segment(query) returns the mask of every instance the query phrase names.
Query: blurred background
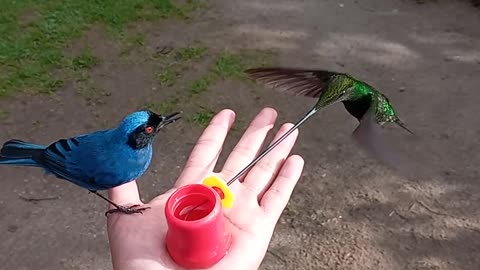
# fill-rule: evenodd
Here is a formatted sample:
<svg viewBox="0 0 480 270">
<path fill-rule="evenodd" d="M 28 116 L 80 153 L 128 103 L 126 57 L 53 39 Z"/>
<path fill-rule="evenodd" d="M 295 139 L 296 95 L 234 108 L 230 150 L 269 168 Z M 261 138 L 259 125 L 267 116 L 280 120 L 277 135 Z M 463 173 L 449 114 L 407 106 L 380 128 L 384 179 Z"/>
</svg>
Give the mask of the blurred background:
<svg viewBox="0 0 480 270">
<path fill-rule="evenodd" d="M 266 105 L 279 111 L 279 123 L 296 121 L 316 101 L 307 98 L 286 96 L 254 84 L 243 76 L 242 69 L 266 65 L 326 69 L 350 73 L 376 87 L 388 96 L 406 125 L 423 138 L 422 145 L 409 145 L 401 129 L 386 127 L 412 155 L 425 156 L 418 166 L 432 166 L 434 172 L 426 177 L 407 179 L 382 166 L 362 153 L 349 137 L 358 123 L 339 104 L 324 110 L 303 126 L 294 152 L 306 159 L 304 174 L 278 224 L 262 269 L 456 269 L 465 270 L 480 269 L 480 154 L 480 96 L 480 12 L 478 1 L 428 0 L 296 0 L 233 1 L 209 0 L 196 1 L 152 0 L 60 1 L 0 0 L 0 138 L 2 142 L 12 138 L 48 145 L 57 139 L 115 126 L 127 113 L 145 106 L 161 113 L 183 110 L 186 118 L 166 129 L 156 140 L 154 158 L 150 169 L 138 182 L 143 200 L 149 200 L 172 186 L 195 142 L 213 115 L 224 107 L 237 111 L 237 120 L 223 153 L 222 162 L 252 118 Z M 43 174 L 42 170 L 2 166 L 0 170 L 0 264 L 3 269 L 111 269 L 104 214 L 106 206 L 99 198 L 72 184 Z"/>
</svg>

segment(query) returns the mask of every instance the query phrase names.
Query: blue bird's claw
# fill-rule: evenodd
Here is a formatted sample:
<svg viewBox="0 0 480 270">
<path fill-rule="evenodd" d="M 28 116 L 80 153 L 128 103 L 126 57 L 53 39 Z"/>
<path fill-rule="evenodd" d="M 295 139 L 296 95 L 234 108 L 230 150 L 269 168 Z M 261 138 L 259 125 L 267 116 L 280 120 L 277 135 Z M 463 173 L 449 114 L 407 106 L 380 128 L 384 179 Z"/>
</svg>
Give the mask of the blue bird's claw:
<svg viewBox="0 0 480 270">
<path fill-rule="evenodd" d="M 117 206 L 117 208 L 113 209 L 111 209 L 105 212 L 105 216 L 108 216 L 108 214 L 111 214 L 119 212 L 125 214 L 133 214 L 138 213 L 143 214 L 143 211 L 150 208 L 151 207 L 147 207 L 135 208 L 141 205 L 133 205 L 128 207 L 122 206 Z"/>
</svg>

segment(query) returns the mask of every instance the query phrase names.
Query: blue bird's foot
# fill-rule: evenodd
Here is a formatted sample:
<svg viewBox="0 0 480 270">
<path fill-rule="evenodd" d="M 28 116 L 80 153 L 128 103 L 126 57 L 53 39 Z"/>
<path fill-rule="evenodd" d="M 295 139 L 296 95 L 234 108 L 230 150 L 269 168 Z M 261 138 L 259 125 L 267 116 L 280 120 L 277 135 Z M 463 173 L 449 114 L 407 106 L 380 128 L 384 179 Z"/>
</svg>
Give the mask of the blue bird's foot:
<svg viewBox="0 0 480 270">
<path fill-rule="evenodd" d="M 143 211 L 150 208 L 151 207 L 147 207 L 135 208 L 141 205 L 133 205 L 128 207 L 124 206 L 121 206 L 117 205 L 115 209 L 111 209 L 105 212 L 105 216 L 108 216 L 106 215 L 111 214 L 119 212 L 125 214 L 133 214 L 138 213 L 143 214 Z"/>
<path fill-rule="evenodd" d="M 96 191 L 92 190 L 90 190 L 90 192 L 96 195 L 109 203 L 115 207 L 115 209 L 111 209 L 105 212 L 105 217 L 106 215 L 118 212 L 125 214 L 133 214 L 138 213 L 143 214 L 142 212 L 151 207 L 146 207 L 136 208 L 141 205 L 133 205 L 128 207 L 119 205 L 114 202 L 111 200 L 105 197 Z"/>
</svg>

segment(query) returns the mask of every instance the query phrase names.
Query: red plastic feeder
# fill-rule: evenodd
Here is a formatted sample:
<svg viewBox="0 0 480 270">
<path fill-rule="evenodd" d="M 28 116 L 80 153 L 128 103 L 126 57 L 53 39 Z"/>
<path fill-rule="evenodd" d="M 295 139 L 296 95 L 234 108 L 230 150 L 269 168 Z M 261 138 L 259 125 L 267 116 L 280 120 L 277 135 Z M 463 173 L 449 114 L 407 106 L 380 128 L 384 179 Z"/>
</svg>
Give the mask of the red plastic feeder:
<svg viewBox="0 0 480 270">
<path fill-rule="evenodd" d="M 224 219 L 221 202 L 221 198 L 215 190 L 207 186 L 200 184 L 192 184 L 180 188 L 171 195 L 166 204 L 165 212 L 168 228 L 166 239 L 167 250 L 174 261 L 179 265 L 186 268 L 206 268 L 215 264 L 225 256 L 230 246 L 231 235 L 225 229 Z"/>
</svg>

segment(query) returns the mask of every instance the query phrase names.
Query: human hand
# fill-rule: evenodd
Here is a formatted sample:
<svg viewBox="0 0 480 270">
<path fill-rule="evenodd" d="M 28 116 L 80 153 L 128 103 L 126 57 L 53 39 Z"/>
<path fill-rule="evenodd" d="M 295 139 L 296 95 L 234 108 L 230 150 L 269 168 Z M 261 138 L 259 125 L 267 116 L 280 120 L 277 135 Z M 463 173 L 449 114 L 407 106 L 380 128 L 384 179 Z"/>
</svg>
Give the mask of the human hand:
<svg viewBox="0 0 480 270">
<path fill-rule="evenodd" d="M 165 237 L 168 229 L 164 212 L 166 202 L 171 194 L 178 188 L 187 184 L 200 183 L 205 176 L 216 175 L 225 180 L 230 179 L 259 154 L 269 131 L 273 128 L 277 115 L 276 111 L 270 108 L 265 108 L 255 117 L 226 161 L 221 171 L 217 173 L 213 172 L 228 132 L 235 120 L 235 113 L 230 110 L 223 110 L 214 117 L 199 139 L 190 156 L 183 171 L 172 189 L 144 205 L 140 200 L 136 182 L 134 181 L 109 190 L 109 198 L 121 205 L 130 205 L 137 204 L 150 207 L 141 214 L 130 215 L 116 214 L 108 215 L 107 227 L 113 265 L 116 270 L 136 270 L 185 269 L 175 264 L 166 250 Z M 261 160 L 241 178 L 230 186 L 237 199 L 232 209 L 224 209 L 225 220 L 227 228 L 232 234 L 232 243 L 228 254 L 219 262 L 209 269 L 258 269 L 264 257 L 277 222 L 289 199 L 294 188 L 302 173 L 304 162 L 300 156 L 289 154 L 298 136 L 298 129 Z M 293 124 L 284 124 L 276 135 L 274 141 L 290 128 Z"/>
</svg>

